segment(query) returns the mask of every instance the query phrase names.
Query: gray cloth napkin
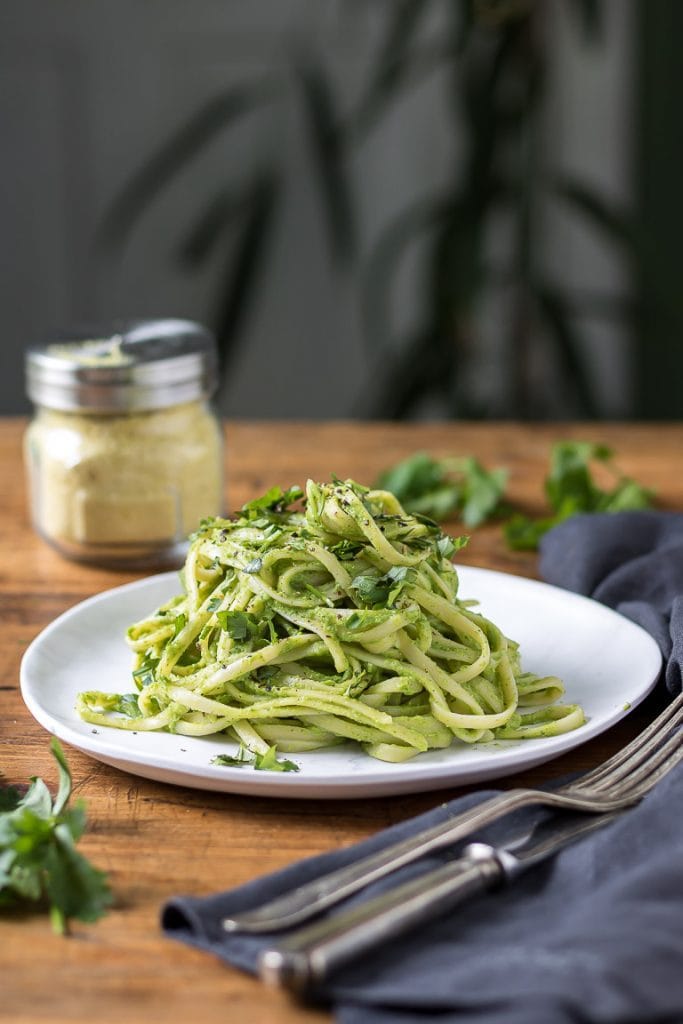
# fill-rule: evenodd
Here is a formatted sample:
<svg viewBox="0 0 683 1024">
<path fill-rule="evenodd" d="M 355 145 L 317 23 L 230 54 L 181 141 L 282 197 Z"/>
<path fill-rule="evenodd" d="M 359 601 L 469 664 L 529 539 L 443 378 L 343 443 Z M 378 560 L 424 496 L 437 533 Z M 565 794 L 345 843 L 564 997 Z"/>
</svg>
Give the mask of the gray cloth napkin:
<svg viewBox="0 0 683 1024">
<path fill-rule="evenodd" d="M 345 967 L 312 996 L 330 1007 L 339 1024 L 637 1024 L 683 1022 L 683 767 L 672 773 L 635 809 L 521 878 L 510 888 L 482 896 Z M 681 686 L 681 600 L 683 596 L 683 517 L 649 512 L 617 515 L 584 517 L 555 528 L 543 541 L 542 572 L 551 582 L 599 597 L 652 630 L 667 660 L 667 684 L 673 691 Z M 465 796 L 385 831 L 356 846 L 307 860 L 228 892 L 204 898 L 175 897 L 162 910 L 162 925 L 168 935 L 198 947 L 253 973 L 258 953 L 276 938 L 228 935 L 219 926 L 223 917 L 249 907 L 462 810 L 491 795 L 490 791 Z M 458 853 L 458 849 L 435 853 L 348 900 L 348 905 L 440 864 Z M 480 832 L 479 838 L 493 843 L 510 834 L 510 820 Z M 528 824 L 539 812 L 519 812 L 512 825 Z"/>
<path fill-rule="evenodd" d="M 640 511 L 612 514 L 575 516 L 556 527 L 541 540 L 539 571 L 546 581 L 596 599 L 643 626 L 657 640 L 667 664 L 665 678 L 671 696 L 681 691 L 683 680 L 683 515 L 658 511 Z"/>
</svg>

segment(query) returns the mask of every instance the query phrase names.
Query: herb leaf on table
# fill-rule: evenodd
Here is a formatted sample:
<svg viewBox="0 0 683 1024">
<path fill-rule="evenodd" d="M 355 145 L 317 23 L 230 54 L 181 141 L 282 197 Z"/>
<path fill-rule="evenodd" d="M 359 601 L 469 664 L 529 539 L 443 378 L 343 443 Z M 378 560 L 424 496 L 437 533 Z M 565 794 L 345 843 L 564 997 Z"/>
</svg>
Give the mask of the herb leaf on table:
<svg viewBox="0 0 683 1024">
<path fill-rule="evenodd" d="M 53 737 L 50 747 L 58 766 L 59 780 L 57 795 L 53 801 L 47 786 L 41 778 L 33 777 L 25 794 L 16 786 L 0 786 L 0 909 L 28 902 L 48 906 L 53 928 L 59 935 L 67 932 L 70 918 L 88 922 L 96 920 L 104 914 L 111 901 L 111 894 L 105 874 L 92 865 L 75 847 L 85 828 L 85 812 L 82 802 L 68 807 L 72 786 L 71 777 L 67 762 L 59 742 Z"/>
<path fill-rule="evenodd" d="M 536 519 L 516 514 L 505 524 L 504 531 L 508 545 L 515 550 L 535 550 L 544 534 L 555 525 L 576 514 L 613 512 L 646 508 L 652 504 L 653 493 L 633 480 L 620 474 L 614 466 L 612 450 L 606 446 L 587 442 L 564 441 L 554 445 L 551 454 L 550 470 L 545 482 L 545 491 L 552 510 L 551 515 Z M 614 486 L 605 490 L 596 483 L 592 471 L 592 464 L 602 464 L 614 478 Z"/>
<path fill-rule="evenodd" d="M 386 470 L 378 478 L 374 486 L 391 491 L 409 512 L 428 516 L 437 521 L 458 517 L 469 527 L 475 527 L 495 517 L 508 517 L 503 528 L 507 545 L 514 550 L 536 550 L 543 535 L 554 526 L 576 514 L 626 511 L 651 507 L 654 494 L 632 479 L 619 473 L 613 461 L 613 451 L 605 445 L 584 441 L 561 441 L 551 448 L 549 471 L 545 480 L 545 493 L 550 506 L 548 514 L 534 519 L 521 513 L 512 515 L 504 497 L 508 474 L 506 469 L 487 470 L 475 457 L 435 459 L 423 452 L 418 452 Z M 613 486 L 603 489 L 594 478 L 593 467 L 599 465 L 613 477 Z"/>
<path fill-rule="evenodd" d="M 486 470 L 475 457 L 435 459 L 423 452 L 419 452 L 386 470 L 378 477 L 375 486 L 392 492 L 408 512 L 422 514 L 439 521 L 458 516 L 469 527 L 477 526 L 503 511 L 503 497 L 508 475 L 505 469 Z"/>
</svg>

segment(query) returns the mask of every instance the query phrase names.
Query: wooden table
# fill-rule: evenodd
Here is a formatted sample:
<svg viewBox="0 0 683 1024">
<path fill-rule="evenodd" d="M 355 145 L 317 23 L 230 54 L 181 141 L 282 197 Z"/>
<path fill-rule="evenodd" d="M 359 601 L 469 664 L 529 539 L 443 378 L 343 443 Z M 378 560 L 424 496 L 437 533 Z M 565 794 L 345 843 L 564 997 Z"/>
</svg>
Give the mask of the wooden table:
<svg viewBox="0 0 683 1024">
<path fill-rule="evenodd" d="M 261 1024 L 274 1020 L 286 1024 L 329 1021 L 327 1013 L 301 1007 L 249 977 L 161 935 L 158 909 L 169 896 L 179 893 L 206 894 L 238 884 L 307 856 L 356 842 L 382 828 L 423 811 L 463 791 L 455 789 L 411 796 L 345 801 L 296 801 L 205 793 L 145 780 L 108 767 L 67 747 L 77 795 L 88 803 L 89 827 L 79 848 L 110 876 L 115 896 L 114 909 L 96 925 L 75 924 L 70 939 L 53 936 L 46 916 L 14 912 L 0 917 L 0 1019 L 14 1022 L 183 1022 Z M 543 511 L 542 483 L 551 443 L 563 437 L 602 441 L 616 449 L 620 469 L 657 491 L 662 506 L 683 510 L 683 425 L 486 425 L 457 423 L 434 425 L 227 423 L 228 506 L 234 508 L 272 485 L 328 478 L 331 472 L 369 483 L 380 469 L 418 449 L 437 455 L 475 454 L 487 465 L 510 468 L 509 498 L 532 513 Z M 88 596 L 137 577 L 133 574 L 87 568 L 64 560 L 36 537 L 27 520 L 20 451 L 23 421 L 0 420 L 0 609 L 3 643 L 0 684 L 0 766 L 8 782 L 21 783 L 34 773 L 56 782 L 46 734 L 25 709 L 18 689 L 19 661 L 29 642 L 57 615 Z M 606 735 L 539 769 L 501 781 L 501 785 L 532 784 L 567 771 L 591 767 L 629 739 L 654 711 L 652 698 Z M 498 525 L 477 529 L 460 561 L 529 576 L 538 575 L 535 555 L 507 551 Z"/>
</svg>

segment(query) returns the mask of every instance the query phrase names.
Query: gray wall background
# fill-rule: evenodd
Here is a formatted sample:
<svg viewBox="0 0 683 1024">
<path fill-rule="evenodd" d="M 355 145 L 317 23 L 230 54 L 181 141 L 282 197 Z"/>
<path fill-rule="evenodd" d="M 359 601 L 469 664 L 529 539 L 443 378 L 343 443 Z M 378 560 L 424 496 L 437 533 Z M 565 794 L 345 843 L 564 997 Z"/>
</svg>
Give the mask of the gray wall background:
<svg viewBox="0 0 683 1024">
<path fill-rule="evenodd" d="M 180 241 L 221 176 L 249 170 L 270 147 L 284 153 L 288 168 L 286 194 L 269 260 L 268 281 L 250 315 L 247 335 L 221 402 L 226 415 L 250 417 L 344 417 L 358 413 L 358 398 L 381 368 L 375 365 L 360 336 L 356 279 L 335 272 L 324 237 L 319 198 L 310 176 L 310 156 L 296 105 L 290 95 L 207 148 L 150 207 L 119 259 L 105 258 L 93 245 L 94 232 L 113 196 L 154 147 L 203 102 L 228 85 L 280 68 L 285 76 L 293 44 L 302 38 L 319 48 L 334 69 L 342 94 L 352 99 L 376 45 L 384 4 L 378 0 L 251 0 L 23 0 L 0 4 L 0 312 L 2 316 L 0 414 L 24 412 L 23 353 L 26 346 L 71 323 L 131 316 L 180 316 L 209 320 L 221 268 L 197 275 L 183 273 L 175 259 Z M 593 50 L 580 46 L 577 29 L 560 0 L 546 0 L 555 28 L 543 122 L 544 139 L 560 171 L 571 171 L 617 202 L 630 202 L 633 12 L 631 0 L 605 0 L 605 40 Z M 436 74 L 411 93 L 357 156 L 353 169 L 362 216 L 361 251 L 368 251 L 381 228 L 405 205 L 442 180 L 458 142 L 443 115 L 443 83 Z M 620 295 L 629 289 L 628 271 L 613 248 L 558 209 L 548 209 L 544 222 L 544 259 L 557 277 L 580 291 L 595 289 Z M 623 417 L 631 413 L 633 372 L 628 336 L 588 314 L 585 326 L 604 416 Z M 481 311 L 490 324 L 491 345 L 482 347 L 471 370 L 474 387 L 486 392 L 496 389 L 496 308 Z M 409 323 L 421 298 L 415 269 L 408 265 L 401 278 L 395 316 Z M 430 30 L 439 33 L 438 3 Z M 493 232 L 492 251 L 505 242 Z M 439 415 L 439 408 L 425 408 L 424 416 Z"/>
</svg>

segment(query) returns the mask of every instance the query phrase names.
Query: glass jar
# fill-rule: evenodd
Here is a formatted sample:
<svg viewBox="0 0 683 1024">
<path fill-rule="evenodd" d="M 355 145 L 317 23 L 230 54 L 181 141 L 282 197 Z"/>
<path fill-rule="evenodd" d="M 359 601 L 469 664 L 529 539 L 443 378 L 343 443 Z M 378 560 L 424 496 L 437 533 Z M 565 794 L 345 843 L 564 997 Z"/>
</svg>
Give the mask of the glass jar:
<svg viewBox="0 0 683 1024">
<path fill-rule="evenodd" d="M 148 320 L 121 324 L 114 330 L 74 334 L 26 353 L 27 391 L 36 408 L 25 437 L 25 453 L 32 518 L 38 533 L 66 557 L 91 563 L 125 566 L 179 565 L 187 549 L 187 538 L 203 517 L 221 514 L 223 509 L 222 436 L 220 425 L 209 403 L 217 381 L 216 351 L 212 335 L 199 325 L 185 320 Z"/>
</svg>

